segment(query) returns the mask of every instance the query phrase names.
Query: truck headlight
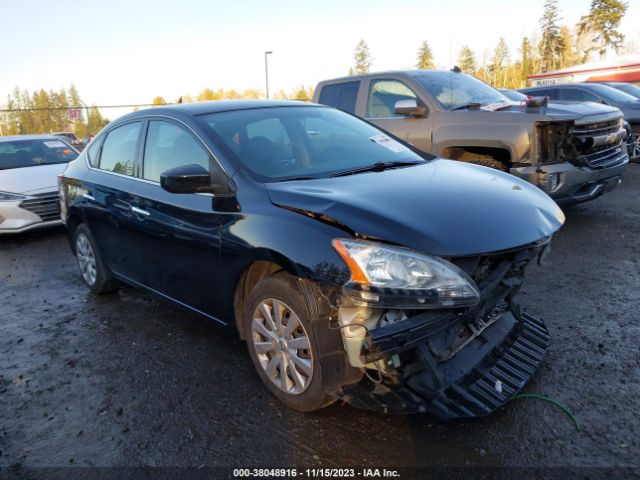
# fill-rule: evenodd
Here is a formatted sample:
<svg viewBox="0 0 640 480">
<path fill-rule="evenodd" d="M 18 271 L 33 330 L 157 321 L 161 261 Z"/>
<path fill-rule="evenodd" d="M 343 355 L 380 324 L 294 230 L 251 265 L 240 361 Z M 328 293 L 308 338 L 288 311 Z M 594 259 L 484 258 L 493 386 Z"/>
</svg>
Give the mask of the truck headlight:
<svg viewBox="0 0 640 480">
<path fill-rule="evenodd" d="M 389 307 L 426 308 L 469 306 L 478 303 L 480 293 L 477 286 L 467 274 L 454 265 L 440 258 L 425 255 L 408 249 L 359 240 L 336 239 L 331 243 L 352 272 L 350 282 L 346 286 L 349 296 L 365 303 Z"/>
<path fill-rule="evenodd" d="M 28 198 L 24 195 L 6 192 L 0 192 L 0 201 L 15 201 L 22 200 Z"/>
</svg>

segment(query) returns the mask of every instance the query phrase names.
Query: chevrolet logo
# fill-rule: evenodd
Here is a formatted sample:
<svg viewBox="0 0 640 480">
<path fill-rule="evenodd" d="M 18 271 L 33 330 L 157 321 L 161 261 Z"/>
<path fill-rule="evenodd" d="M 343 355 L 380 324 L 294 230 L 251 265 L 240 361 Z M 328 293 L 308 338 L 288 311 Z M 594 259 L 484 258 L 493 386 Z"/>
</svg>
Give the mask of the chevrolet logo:
<svg viewBox="0 0 640 480">
<path fill-rule="evenodd" d="M 616 143 L 618 139 L 618 137 L 617 133 L 610 133 L 606 138 L 606 143 Z"/>
</svg>

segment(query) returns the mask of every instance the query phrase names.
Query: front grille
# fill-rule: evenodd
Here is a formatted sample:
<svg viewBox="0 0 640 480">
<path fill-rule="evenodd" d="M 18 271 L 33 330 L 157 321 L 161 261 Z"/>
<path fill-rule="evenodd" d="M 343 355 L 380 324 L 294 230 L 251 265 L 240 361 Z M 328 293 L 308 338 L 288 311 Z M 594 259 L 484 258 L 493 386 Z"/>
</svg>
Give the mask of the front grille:
<svg viewBox="0 0 640 480">
<path fill-rule="evenodd" d="M 600 169 L 609 167 L 621 162 L 624 158 L 623 141 L 617 141 L 612 143 L 588 147 L 580 146 L 576 146 L 581 159 L 593 168 Z M 589 137 L 593 138 L 606 136 L 617 133 L 620 130 L 619 119 L 576 126 L 573 130 L 573 136 L 584 141 L 586 145 Z"/>
<path fill-rule="evenodd" d="M 60 206 L 58 194 L 57 192 L 53 192 L 34 196 L 20 203 L 20 207 L 37 215 L 44 221 L 60 220 Z"/>
</svg>

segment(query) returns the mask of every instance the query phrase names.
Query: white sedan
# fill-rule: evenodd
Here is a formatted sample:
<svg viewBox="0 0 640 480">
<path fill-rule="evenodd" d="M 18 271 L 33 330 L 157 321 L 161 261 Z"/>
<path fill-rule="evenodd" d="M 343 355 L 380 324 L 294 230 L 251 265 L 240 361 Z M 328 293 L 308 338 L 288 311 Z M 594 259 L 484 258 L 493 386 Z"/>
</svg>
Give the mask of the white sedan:
<svg viewBox="0 0 640 480">
<path fill-rule="evenodd" d="M 0 234 L 23 232 L 32 229 L 57 225 L 61 223 L 57 184 L 57 176 L 63 172 L 68 162 L 78 157 L 78 152 L 66 142 L 52 135 L 20 135 L 14 136 L 0 137 Z"/>
</svg>

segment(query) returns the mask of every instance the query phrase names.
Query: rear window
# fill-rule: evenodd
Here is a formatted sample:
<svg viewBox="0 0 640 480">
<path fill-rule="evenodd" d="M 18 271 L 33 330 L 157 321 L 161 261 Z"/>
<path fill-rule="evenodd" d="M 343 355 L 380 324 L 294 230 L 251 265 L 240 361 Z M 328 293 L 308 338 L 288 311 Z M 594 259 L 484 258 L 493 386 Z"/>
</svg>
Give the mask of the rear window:
<svg viewBox="0 0 640 480">
<path fill-rule="evenodd" d="M 137 142 L 141 127 L 141 122 L 133 122 L 113 129 L 107 135 L 103 143 L 100 157 L 99 166 L 100 169 L 131 176 L 134 174 L 134 168 L 136 156 Z"/>
<path fill-rule="evenodd" d="M 350 113 L 355 113 L 356 103 L 360 82 L 361 81 L 353 81 L 347 82 L 323 86 L 319 98 L 319 103 L 331 106 Z"/>
<path fill-rule="evenodd" d="M 67 163 L 78 156 L 77 152 L 60 139 L 52 139 L 20 140 L 6 141 L 0 142 L 0 170 L 5 170 L 51 164 Z"/>
</svg>

